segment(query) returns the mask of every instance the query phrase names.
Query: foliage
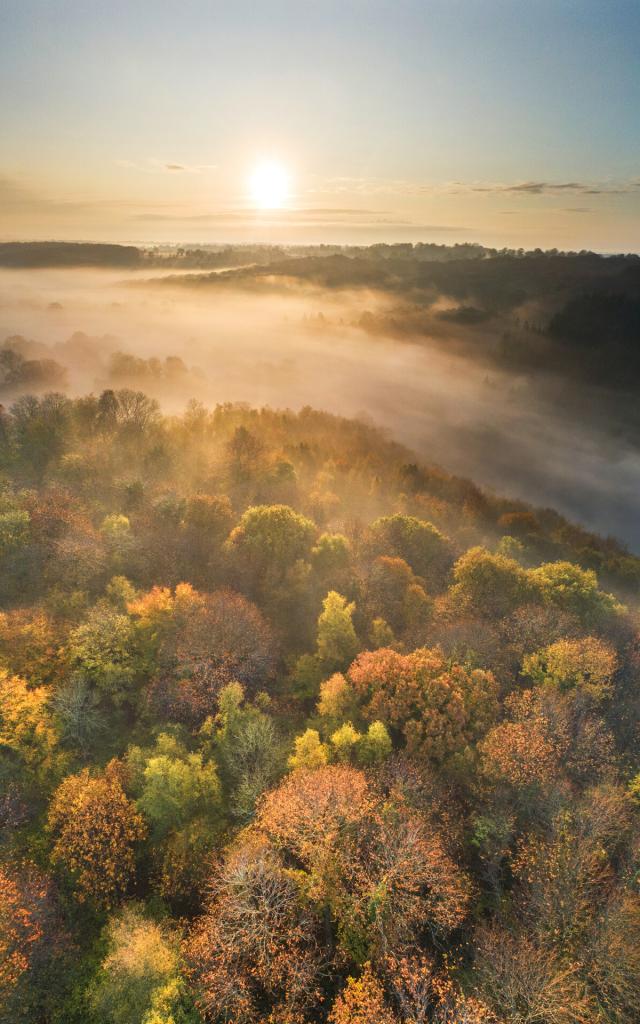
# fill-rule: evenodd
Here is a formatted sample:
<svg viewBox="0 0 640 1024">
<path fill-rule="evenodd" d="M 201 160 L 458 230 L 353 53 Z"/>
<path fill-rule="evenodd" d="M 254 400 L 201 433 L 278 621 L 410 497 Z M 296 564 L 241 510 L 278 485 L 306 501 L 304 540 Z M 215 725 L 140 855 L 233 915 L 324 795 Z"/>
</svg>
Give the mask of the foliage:
<svg viewBox="0 0 640 1024">
<path fill-rule="evenodd" d="M 132 697 L 139 667 L 138 662 L 133 625 L 129 617 L 104 604 L 95 606 L 86 621 L 71 631 L 69 638 L 69 654 L 72 665 L 103 694 L 118 704 Z"/>
<path fill-rule="evenodd" d="M 0 1019 L 3 1024 L 196 1024 L 356 1024 L 635 1024 L 640 1015 L 638 852 L 640 846 L 638 560 L 610 538 L 597 538 L 548 509 L 534 510 L 423 465 L 368 425 L 304 409 L 299 414 L 229 404 L 209 410 L 193 402 L 183 415 L 165 416 L 142 392 L 109 390 L 79 399 L 26 396 L 0 415 L 0 562 Z M 370 260 L 378 274 L 401 273 L 403 257 L 386 250 Z M 413 261 L 432 276 L 444 254 L 428 247 Z M 165 379 L 166 363 L 143 360 L 138 372 Z M 123 354 L 108 364 L 114 372 L 133 365 Z M 341 255 L 357 278 L 361 257 Z M 473 259 L 479 276 L 496 257 Z"/>
<path fill-rule="evenodd" d="M 362 974 L 358 979 L 349 976 L 345 989 L 335 1001 L 328 1019 L 329 1024 L 369 1024 L 372 1020 L 381 1024 L 393 1024 L 397 1019 L 386 1003 L 383 986 L 373 973 L 370 964 L 366 964 Z"/>
<path fill-rule="evenodd" d="M 585 570 L 570 562 L 560 561 L 543 565 L 529 571 L 529 578 L 545 603 L 554 605 L 577 616 L 583 625 L 587 628 L 606 624 L 622 611 L 622 605 L 612 595 L 599 591 L 596 573 L 591 569 Z"/>
<path fill-rule="evenodd" d="M 98 1019 L 113 1024 L 190 1024 L 198 1020 L 180 976 L 179 947 L 177 939 L 166 927 L 146 917 L 141 909 L 131 903 L 109 921 L 106 931 L 107 952 L 90 992 L 90 1005 Z"/>
<path fill-rule="evenodd" d="M 231 554 L 258 579 L 276 581 L 300 559 L 309 558 L 316 531 L 313 523 L 286 505 L 257 506 L 247 509 L 229 537 L 228 544 Z"/>
<path fill-rule="evenodd" d="M 346 668 L 353 659 L 357 651 L 358 643 L 352 619 L 355 608 L 353 603 L 349 604 L 343 596 L 331 590 L 323 601 L 323 610 L 318 619 L 317 656 L 322 669 L 326 672 L 331 672 Z"/>
<path fill-rule="evenodd" d="M 80 902 L 90 899 L 100 906 L 110 906 L 124 894 L 135 868 L 135 845 L 145 837 L 146 828 L 143 820 L 125 794 L 118 776 L 117 766 L 112 766 L 102 776 L 92 777 L 87 768 L 76 775 L 68 775 L 55 792 L 49 809 L 48 826 L 54 840 L 51 857 L 54 864 L 63 866 L 72 876 L 77 898 Z"/>
<path fill-rule="evenodd" d="M 45 687 L 29 688 L 27 683 L 19 677 L 11 677 L 4 671 L 0 670 L 0 778 L 7 780 L 12 777 L 19 778 L 22 783 L 28 780 L 44 788 L 55 780 L 64 763 L 59 750 L 59 735 L 48 709 L 49 693 Z"/>
<path fill-rule="evenodd" d="M 500 618 L 508 614 L 531 598 L 533 592 L 526 571 L 514 560 L 498 554 L 492 554 L 479 546 L 470 549 L 458 559 L 453 570 L 454 584 L 451 591 L 451 597 L 455 604 L 465 609 L 472 610 L 489 618 Z"/>
<path fill-rule="evenodd" d="M 497 713 L 497 686 L 492 675 L 478 669 L 468 670 L 461 665 L 449 665 L 439 651 L 424 648 L 405 656 L 387 648 L 365 653 L 358 657 L 349 669 L 348 678 L 360 700 L 364 717 L 369 721 L 376 720 L 401 731 L 410 752 L 440 765 L 450 756 L 460 752 L 490 726 Z"/>
<path fill-rule="evenodd" d="M 215 821 L 221 811 L 221 789 L 215 764 L 204 762 L 202 753 L 190 753 L 171 736 L 162 733 L 158 738 L 154 749 L 146 753 L 135 749 L 129 752 L 130 763 L 137 763 L 140 774 L 138 808 L 150 823 L 155 834 L 161 836 L 172 830 L 179 830 L 194 818 L 205 816 Z"/>
<path fill-rule="evenodd" d="M 32 975 L 43 958 L 53 955 L 57 943 L 56 928 L 58 924 L 52 900 L 50 880 L 32 864 L 25 864 L 17 871 L 0 867 L 0 1000 L 0 1019 L 4 1019 L 3 1008 L 17 1010 L 13 998 L 20 998 L 20 984 Z"/>
<path fill-rule="evenodd" d="M 558 687 L 562 691 L 576 691 L 589 697 L 597 703 L 611 694 L 613 677 L 617 668 L 617 656 L 611 645 L 595 637 L 588 637 L 577 639 L 560 639 L 541 651 L 527 657 L 523 663 L 523 672 L 539 684 Z"/>
<path fill-rule="evenodd" d="M 195 608 L 192 614 L 184 616 L 176 644 L 176 671 L 179 676 L 187 675 L 195 681 L 197 688 L 214 694 L 223 685 L 235 679 L 253 690 L 269 680 L 272 673 L 275 659 L 275 645 L 272 631 L 259 610 L 242 596 L 229 591 L 219 591 L 206 597 L 200 606 Z"/>
<path fill-rule="evenodd" d="M 293 769 L 314 769 L 327 764 L 329 757 L 328 750 L 325 744 L 321 743 L 319 733 L 313 729 L 308 729 L 295 740 L 295 752 L 289 759 L 289 766 Z"/>
<path fill-rule="evenodd" d="M 260 843 L 249 840 L 229 853 L 214 875 L 208 907 L 187 941 L 186 953 L 201 1005 L 208 1019 L 215 1021 L 233 1021 L 239 1024 L 257 1024 L 262 1019 L 261 1008 L 282 1005 L 290 1014 L 316 1000 L 320 966 L 319 951 L 316 942 L 317 923 L 301 901 L 295 877 L 283 867 L 276 853 Z"/>
<path fill-rule="evenodd" d="M 451 549 L 448 540 L 433 524 L 405 514 L 397 513 L 391 516 L 384 516 L 374 521 L 371 528 L 375 544 L 381 548 L 383 554 L 392 554 L 404 560 L 417 576 L 424 578 L 428 583 L 433 581 L 437 587 L 442 581 L 451 561 Z"/>
<path fill-rule="evenodd" d="M 215 735 L 214 748 L 226 788 L 228 811 L 237 822 L 247 822 L 253 815 L 256 803 L 261 795 L 278 777 L 284 760 L 281 749 L 282 745 L 272 718 L 267 712 L 270 702 L 266 694 L 259 694 L 253 704 L 246 702 L 243 687 L 237 683 L 230 683 L 222 690 L 219 697 L 218 730 Z"/>
</svg>

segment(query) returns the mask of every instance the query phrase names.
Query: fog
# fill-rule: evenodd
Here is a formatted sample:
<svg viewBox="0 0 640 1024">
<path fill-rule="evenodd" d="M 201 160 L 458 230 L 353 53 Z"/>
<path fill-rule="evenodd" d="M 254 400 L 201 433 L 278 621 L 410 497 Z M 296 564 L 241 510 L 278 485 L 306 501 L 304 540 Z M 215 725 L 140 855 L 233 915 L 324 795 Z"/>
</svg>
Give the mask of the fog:
<svg viewBox="0 0 640 1024">
<path fill-rule="evenodd" d="M 192 397 L 211 405 L 229 401 L 298 409 L 306 404 L 348 416 L 360 416 L 385 428 L 389 435 L 409 445 L 424 462 L 440 464 L 502 494 L 553 507 L 600 533 L 614 535 L 640 550 L 640 452 L 612 426 L 611 409 L 601 394 L 575 387 L 569 397 L 560 383 L 496 371 L 459 352 L 446 351 L 441 340 L 417 344 L 367 333 L 354 325 L 364 310 L 382 310 L 389 300 L 368 291 L 328 292 L 306 289 L 255 292 L 206 287 L 172 287 L 157 281 L 148 282 L 149 272 L 86 270 L 0 271 L 0 348 L 5 338 L 27 360 L 52 360 L 66 371 L 57 375 L 48 363 L 27 383 L 0 384 L 0 401 L 6 405 L 25 391 L 63 390 L 72 395 L 114 387 L 137 387 L 156 397 L 167 412 L 179 412 Z M 130 356 L 153 363 L 134 363 Z"/>
</svg>

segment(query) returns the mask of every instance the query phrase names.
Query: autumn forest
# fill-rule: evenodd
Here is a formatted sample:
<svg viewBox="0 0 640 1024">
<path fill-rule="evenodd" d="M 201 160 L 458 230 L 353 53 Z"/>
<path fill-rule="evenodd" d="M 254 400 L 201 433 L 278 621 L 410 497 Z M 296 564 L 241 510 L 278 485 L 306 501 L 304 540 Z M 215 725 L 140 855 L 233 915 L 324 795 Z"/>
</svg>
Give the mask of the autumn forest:
<svg viewBox="0 0 640 1024">
<path fill-rule="evenodd" d="M 629 0 L 0 0 L 0 1024 L 640 1024 L 640 2 Z"/>
<path fill-rule="evenodd" d="M 226 405 L 210 410 L 194 401 L 182 415 L 166 416 L 141 391 L 109 390 L 73 400 L 58 394 L 19 398 L 2 417 L 0 682 L 1 798 L 0 936 L 3 1021 L 180 1024 L 211 1022 L 446 1024 L 633 1022 L 640 1012 L 640 901 L 637 885 L 640 784 L 637 759 L 639 646 L 636 617 L 640 562 L 618 545 L 572 525 L 557 514 L 485 494 L 472 483 L 417 463 L 409 452 L 364 424 L 305 409 L 297 414 Z"/>
</svg>

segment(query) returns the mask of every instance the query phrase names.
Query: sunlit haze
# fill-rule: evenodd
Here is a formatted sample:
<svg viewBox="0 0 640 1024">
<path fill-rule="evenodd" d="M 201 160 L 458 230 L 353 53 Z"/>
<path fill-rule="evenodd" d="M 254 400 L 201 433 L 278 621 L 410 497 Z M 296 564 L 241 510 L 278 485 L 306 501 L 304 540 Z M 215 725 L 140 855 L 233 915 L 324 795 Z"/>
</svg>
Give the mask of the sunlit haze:
<svg viewBox="0 0 640 1024">
<path fill-rule="evenodd" d="M 282 207 L 289 196 L 290 186 L 290 176 L 285 168 L 276 161 L 263 161 L 256 166 L 251 175 L 250 182 L 250 194 L 253 204 L 257 207 L 263 209 L 278 209 Z"/>
<path fill-rule="evenodd" d="M 632 0 L 401 0 L 326 0 L 322 3 L 186 0 L 182 3 L 61 0 L 5 0 L 0 7 L 0 130 L 0 212 L 2 237 L 184 242 L 233 241 L 298 242 L 473 241 L 496 245 L 629 251 L 638 249 L 640 233 L 640 150 L 638 140 L 640 6 Z M 269 176 L 255 170 L 266 155 L 273 164 Z M 285 186 L 286 168 L 295 168 L 295 179 Z"/>
</svg>

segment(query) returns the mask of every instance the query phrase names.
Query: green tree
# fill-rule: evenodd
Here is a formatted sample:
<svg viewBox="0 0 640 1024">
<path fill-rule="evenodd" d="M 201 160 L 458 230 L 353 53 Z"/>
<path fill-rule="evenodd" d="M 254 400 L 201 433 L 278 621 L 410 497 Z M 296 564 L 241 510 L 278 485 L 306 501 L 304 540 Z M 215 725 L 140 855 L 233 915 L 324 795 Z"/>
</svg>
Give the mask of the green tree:
<svg viewBox="0 0 640 1024">
<path fill-rule="evenodd" d="M 155 748 L 147 753 L 135 748 L 130 751 L 129 762 L 137 767 L 139 795 L 137 801 L 137 806 L 151 824 L 156 838 L 166 835 L 169 831 L 181 829 L 194 818 L 205 818 L 213 822 L 220 818 L 221 810 L 221 789 L 215 764 L 210 761 L 205 762 L 202 753 L 189 751 L 173 737 L 167 734 L 160 734 L 156 742 Z"/>
<path fill-rule="evenodd" d="M 529 580 L 544 602 L 576 615 L 583 625 L 589 628 L 593 626 L 605 626 L 626 609 L 611 595 L 599 590 L 596 573 L 590 569 L 585 570 L 567 560 L 544 564 L 528 572 Z"/>
<path fill-rule="evenodd" d="M 231 683 L 222 690 L 219 697 L 218 730 L 216 734 L 214 747 L 227 793 L 227 803 L 231 817 L 242 823 L 251 819 L 259 797 L 276 779 L 283 768 L 284 754 L 281 741 L 271 717 L 266 711 L 270 703 L 268 697 L 259 694 L 253 704 L 245 701 L 243 688 L 237 683 Z"/>
<path fill-rule="evenodd" d="M 340 727 L 331 735 L 330 740 L 331 746 L 335 759 L 342 762 L 347 762 L 351 761 L 355 750 L 362 738 L 350 721 Z"/>
<path fill-rule="evenodd" d="M 493 554 L 481 547 L 473 547 L 458 559 L 453 570 L 453 585 L 450 591 L 451 599 L 455 607 L 494 619 L 504 617 L 534 597 L 535 592 L 526 571 L 514 560 L 498 554 Z"/>
<path fill-rule="evenodd" d="M 351 547 L 346 537 L 341 534 L 323 533 L 318 539 L 311 552 L 311 562 L 315 572 L 324 581 L 331 580 L 342 581 L 347 574 L 351 563 Z"/>
<path fill-rule="evenodd" d="M 239 565 L 255 579 L 263 582 L 267 579 L 272 582 L 282 581 L 288 570 L 292 569 L 298 560 L 308 560 L 316 533 L 316 528 L 313 522 L 285 505 L 262 505 L 248 508 L 230 535 L 227 542 L 228 549 Z"/>
<path fill-rule="evenodd" d="M 410 566 L 414 573 L 436 587 L 441 586 L 452 561 L 452 552 L 449 540 L 431 523 L 403 513 L 398 513 L 391 516 L 382 517 L 374 521 L 371 527 L 375 548 L 383 555 L 394 555 L 403 559 Z"/>
<path fill-rule="evenodd" d="M 323 728 L 332 733 L 345 721 L 352 721 L 357 719 L 359 715 L 358 698 L 354 689 L 342 673 L 336 673 L 322 683 L 320 687 L 320 695 L 317 706 L 317 710 L 322 720 Z"/>
<path fill-rule="evenodd" d="M 355 604 L 347 602 L 346 598 L 331 590 L 323 601 L 323 609 L 318 620 L 317 645 L 317 655 L 322 668 L 326 673 L 346 668 L 356 655 L 358 648 L 358 643 L 353 622 L 353 614 L 355 610 Z"/>
<path fill-rule="evenodd" d="M 135 640 L 135 630 L 131 619 L 105 603 L 100 603 L 93 608 L 85 622 L 70 632 L 69 639 L 69 656 L 71 664 L 93 685 L 103 694 L 118 704 L 132 697 L 141 666 Z"/>
<path fill-rule="evenodd" d="M 525 658 L 523 664 L 523 673 L 533 679 L 537 684 L 555 687 L 564 692 L 571 691 L 586 695 L 598 703 L 612 693 L 612 680 L 617 668 L 618 661 L 616 653 L 612 646 L 599 638 L 589 636 L 575 639 L 561 639 L 541 650 Z"/>
<path fill-rule="evenodd" d="M 64 684 L 57 688 L 51 699 L 50 704 L 59 731 L 61 743 L 77 750 L 84 756 L 90 753 L 94 745 L 107 730 L 107 719 L 100 709 L 98 695 L 81 676 L 74 675 Z"/>
<path fill-rule="evenodd" d="M 131 555 L 133 540 L 130 521 L 126 515 L 114 513 L 105 517 L 100 528 L 101 534 L 104 540 L 112 566 L 115 571 L 126 571 Z"/>
<path fill-rule="evenodd" d="M 360 764 L 367 766 L 379 764 L 387 758 L 392 752 L 392 740 L 385 725 L 379 721 L 375 721 L 370 724 L 366 733 L 359 740 L 357 750 L 357 757 Z"/>
<path fill-rule="evenodd" d="M 404 559 L 396 557 L 380 556 L 374 562 L 369 576 L 366 594 L 366 604 L 369 615 L 374 619 L 382 619 L 389 625 L 395 634 L 402 634 L 407 628 L 425 625 L 431 615 L 431 602 L 423 588 Z"/>
<path fill-rule="evenodd" d="M 30 517 L 27 511 L 3 502 L 3 506 L 0 511 L 0 560 L 10 554 L 14 554 L 28 543 L 30 535 Z"/>
<path fill-rule="evenodd" d="M 129 905 L 111 919 L 106 929 L 107 952 L 89 992 L 89 1003 L 98 1020 L 107 1024 L 195 1024 L 199 1020 L 180 974 L 179 940 L 166 925 L 152 920 L 137 905 Z"/>
<path fill-rule="evenodd" d="M 309 728 L 301 735 L 296 738 L 294 744 L 295 753 L 289 758 L 289 765 L 292 770 L 305 769 L 313 769 L 321 767 L 327 764 L 329 759 L 329 754 L 327 746 L 321 742 L 320 736 L 317 730 Z"/>
</svg>

